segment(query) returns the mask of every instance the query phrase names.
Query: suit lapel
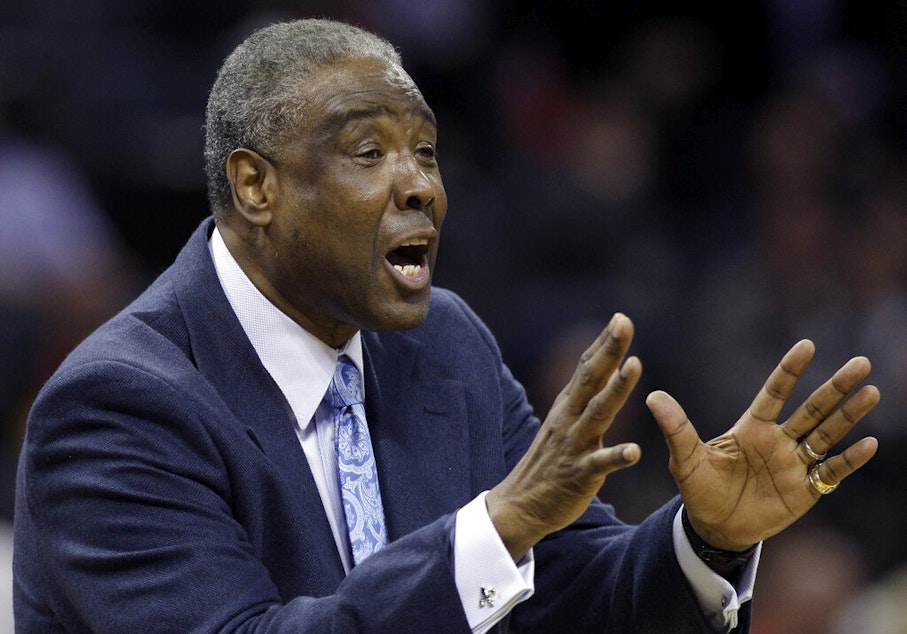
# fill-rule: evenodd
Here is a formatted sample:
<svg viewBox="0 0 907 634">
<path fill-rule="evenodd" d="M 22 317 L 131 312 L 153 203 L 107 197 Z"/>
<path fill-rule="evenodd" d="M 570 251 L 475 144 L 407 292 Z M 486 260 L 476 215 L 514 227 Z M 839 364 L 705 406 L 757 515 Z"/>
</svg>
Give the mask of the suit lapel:
<svg viewBox="0 0 907 634">
<path fill-rule="evenodd" d="M 332 589 L 343 575 L 343 569 L 315 482 L 294 428 L 295 418 L 287 401 L 262 364 L 223 293 L 208 248 L 207 241 L 214 224 L 208 219 L 195 233 L 175 263 L 177 271 L 175 290 L 188 329 L 191 348 L 199 371 L 205 375 L 252 440 L 273 464 L 275 473 L 290 483 L 288 490 L 294 492 L 299 511 L 294 515 L 300 519 L 297 533 L 300 539 L 311 542 L 310 553 L 319 553 L 323 570 L 317 572 Z"/>
<path fill-rule="evenodd" d="M 454 510 L 470 500 L 471 496 L 465 387 L 462 381 L 442 376 L 430 362 L 430 353 L 406 333 L 362 333 L 366 372 L 366 413 L 375 451 L 389 537 L 393 540 L 421 527 Z"/>
</svg>

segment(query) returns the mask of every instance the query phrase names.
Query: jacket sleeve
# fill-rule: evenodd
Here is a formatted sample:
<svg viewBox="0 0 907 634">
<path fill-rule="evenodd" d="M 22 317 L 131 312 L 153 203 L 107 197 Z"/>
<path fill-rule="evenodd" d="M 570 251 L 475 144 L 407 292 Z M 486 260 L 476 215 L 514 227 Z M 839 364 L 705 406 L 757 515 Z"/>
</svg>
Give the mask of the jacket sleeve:
<svg viewBox="0 0 907 634">
<path fill-rule="evenodd" d="M 515 632 L 608 632 L 644 634 L 698 634 L 712 631 L 702 610 L 677 561 L 673 545 L 672 522 L 681 502 L 676 496 L 639 525 L 627 525 L 617 518 L 612 507 L 595 499 L 583 516 L 570 526 L 547 537 L 534 547 L 536 566 L 534 596 L 514 609 L 509 627 Z M 454 298 L 460 309 L 496 353 L 502 398 L 502 436 L 507 469 L 511 469 L 528 448 L 538 429 L 539 422 L 527 400 L 523 389 L 504 364 L 489 331 L 461 300 Z M 750 602 L 741 607 L 739 627 L 734 632 L 745 632 L 749 630 Z"/>
<path fill-rule="evenodd" d="M 49 383 L 33 410 L 20 465 L 16 536 L 16 615 L 20 631 L 123 632 L 401 632 L 433 627 L 441 631 L 468 631 L 451 574 L 446 516 L 386 547 L 333 586 L 330 579 L 319 596 L 281 596 L 263 563 L 262 540 L 252 539 L 241 516 L 238 474 L 249 466 L 225 463 L 234 454 L 218 445 L 227 442 L 249 445 L 249 439 L 210 435 L 205 417 L 220 415 L 196 390 L 124 363 L 100 362 L 77 365 Z M 280 518 L 262 518 L 263 531 L 275 530 Z M 267 496 L 264 484 L 261 491 L 244 491 L 245 496 Z M 300 552 L 298 557 L 316 557 L 315 553 Z"/>
</svg>

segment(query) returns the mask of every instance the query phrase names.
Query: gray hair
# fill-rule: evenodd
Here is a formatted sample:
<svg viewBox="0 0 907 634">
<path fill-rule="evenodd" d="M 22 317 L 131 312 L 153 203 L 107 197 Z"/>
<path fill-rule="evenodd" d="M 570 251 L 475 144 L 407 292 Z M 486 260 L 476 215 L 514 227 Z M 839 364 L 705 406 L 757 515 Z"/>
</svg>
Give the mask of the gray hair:
<svg viewBox="0 0 907 634">
<path fill-rule="evenodd" d="M 205 166 L 208 183 L 208 196 L 214 216 L 221 216 L 231 205 L 232 196 L 225 169 L 227 158 L 236 148 L 245 147 L 272 157 L 293 127 L 299 125 L 305 113 L 305 104 L 300 97 L 300 88 L 308 77 L 319 68 L 350 59 L 375 58 L 396 66 L 402 66 L 400 55 L 389 42 L 372 33 L 344 23 L 320 19 L 307 19 L 269 25 L 253 33 L 228 56 L 221 68 L 210 92 L 206 112 Z"/>
</svg>

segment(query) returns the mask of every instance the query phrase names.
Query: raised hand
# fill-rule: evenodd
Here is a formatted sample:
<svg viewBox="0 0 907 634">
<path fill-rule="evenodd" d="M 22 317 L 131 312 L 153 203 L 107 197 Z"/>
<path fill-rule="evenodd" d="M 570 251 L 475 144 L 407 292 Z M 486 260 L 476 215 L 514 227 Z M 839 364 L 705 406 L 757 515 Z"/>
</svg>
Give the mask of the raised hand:
<svg viewBox="0 0 907 634">
<path fill-rule="evenodd" d="M 646 402 L 664 433 L 670 453 L 669 468 L 677 483 L 693 527 L 702 538 L 718 549 L 742 551 L 757 542 L 780 532 L 807 512 L 824 493 L 830 492 L 848 476 L 868 462 L 876 452 L 877 440 L 871 437 L 863 438 L 827 460 L 821 460 L 879 401 L 879 390 L 870 384 L 857 389 L 870 373 L 870 362 L 864 357 L 852 358 L 807 398 L 785 422 L 778 424 L 777 419 L 796 383 L 816 352 L 813 343 L 805 339 L 792 347 L 771 374 L 749 408 L 730 430 L 704 444 L 680 405 L 665 392 L 652 392 Z"/>
<path fill-rule="evenodd" d="M 636 357 L 624 358 L 633 336 L 633 323 L 623 314 L 616 314 L 602 333 L 583 355 L 571 380 L 559 395 L 530 448 L 509 475 L 488 493 L 486 504 L 492 521 L 514 560 L 518 561 L 543 537 L 570 524 L 584 512 L 609 473 L 633 464 L 640 458 L 640 448 L 632 443 L 609 447 L 602 445 L 602 434 L 608 429 L 640 377 L 641 365 Z"/>
</svg>

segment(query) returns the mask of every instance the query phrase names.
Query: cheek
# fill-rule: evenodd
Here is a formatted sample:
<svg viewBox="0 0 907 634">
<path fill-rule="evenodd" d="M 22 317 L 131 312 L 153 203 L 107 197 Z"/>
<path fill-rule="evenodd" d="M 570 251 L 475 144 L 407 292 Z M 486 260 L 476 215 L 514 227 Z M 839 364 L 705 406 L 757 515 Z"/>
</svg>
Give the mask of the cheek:
<svg viewBox="0 0 907 634">
<path fill-rule="evenodd" d="M 382 185 L 381 175 L 376 173 L 372 178 L 364 179 L 360 173 L 354 178 L 342 170 L 333 169 L 331 174 L 297 192 L 292 203 L 292 218 L 288 219 L 293 231 L 293 245 L 306 249 L 310 261 L 316 258 L 337 277 L 348 281 L 352 278 L 360 279 L 366 275 L 373 278 L 375 265 L 385 258 L 380 248 L 384 217 L 392 199 L 389 188 Z"/>
<path fill-rule="evenodd" d="M 436 229 L 440 229 L 445 219 L 448 207 L 448 201 L 446 192 L 439 172 L 432 177 L 435 194 L 435 200 L 432 206 L 433 219 Z"/>
<path fill-rule="evenodd" d="M 446 197 L 441 197 L 432 208 L 433 217 L 433 221 L 436 229 L 440 231 L 446 217 L 447 211 L 447 202 Z"/>
<path fill-rule="evenodd" d="M 318 269 L 316 262 L 319 258 L 313 250 L 306 234 L 296 227 L 286 227 L 286 237 L 278 243 L 274 243 L 274 251 L 273 256 L 275 261 L 276 277 L 275 285 L 281 286 L 284 293 L 291 295 L 295 289 L 299 289 L 306 277 Z"/>
</svg>

